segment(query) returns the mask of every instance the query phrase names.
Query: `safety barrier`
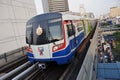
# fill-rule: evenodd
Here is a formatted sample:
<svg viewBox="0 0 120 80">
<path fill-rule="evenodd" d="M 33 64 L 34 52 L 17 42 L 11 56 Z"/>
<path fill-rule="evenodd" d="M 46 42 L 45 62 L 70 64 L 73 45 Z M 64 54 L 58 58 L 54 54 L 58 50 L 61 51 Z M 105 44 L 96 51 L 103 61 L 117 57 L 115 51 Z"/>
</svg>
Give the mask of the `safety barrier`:
<svg viewBox="0 0 120 80">
<path fill-rule="evenodd" d="M 94 75 L 96 71 L 96 67 L 95 69 L 97 61 L 96 57 L 97 59 L 96 55 L 97 51 L 97 47 L 98 43 L 97 45 L 98 41 L 98 28 L 99 24 L 98 24 L 93 37 L 90 41 L 91 41 L 91 44 L 88 50 L 85 58 L 82 65 L 76 80 L 95 80 L 92 78 L 97 77 Z"/>
<path fill-rule="evenodd" d="M 21 47 L 21 48 L 8 52 L 4 53 L 0 55 L 0 60 L 3 59 L 7 62 L 7 57 L 8 57 L 17 53 L 21 51 L 22 51 L 23 55 L 25 52 L 24 53 L 25 47 Z"/>
</svg>

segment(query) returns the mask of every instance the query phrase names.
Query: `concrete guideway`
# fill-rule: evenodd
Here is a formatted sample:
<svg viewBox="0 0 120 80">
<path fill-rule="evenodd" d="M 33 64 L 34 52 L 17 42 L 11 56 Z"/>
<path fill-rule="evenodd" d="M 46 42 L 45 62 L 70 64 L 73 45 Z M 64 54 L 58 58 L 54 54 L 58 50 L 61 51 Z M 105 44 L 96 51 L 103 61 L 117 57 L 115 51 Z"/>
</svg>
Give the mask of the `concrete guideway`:
<svg viewBox="0 0 120 80">
<path fill-rule="evenodd" d="M 98 40 L 98 36 L 99 26 L 98 28 L 99 24 L 98 22 L 93 38 L 89 41 L 91 41 L 91 44 L 88 50 L 85 58 L 79 73 L 76 80 L 96 80 L 96 65 L 97 61 L 96 63 L 97 59 L 96 55 L 97 51 Z"/>
</svg>

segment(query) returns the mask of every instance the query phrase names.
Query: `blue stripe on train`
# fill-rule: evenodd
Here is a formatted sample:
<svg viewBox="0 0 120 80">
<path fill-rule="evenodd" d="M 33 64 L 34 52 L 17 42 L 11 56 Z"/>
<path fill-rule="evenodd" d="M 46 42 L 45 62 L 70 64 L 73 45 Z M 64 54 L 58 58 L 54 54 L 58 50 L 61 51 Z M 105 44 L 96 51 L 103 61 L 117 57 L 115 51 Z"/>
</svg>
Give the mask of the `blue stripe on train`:
<svg viewBox="0 0 120 80">
<path fill-rule="evenodd" d="M 69 63 L 72 58 L 74 55 L 75 51 L 74 50 L 71 54 L 70 52 L 70 55 L 63 57 L 56 58 L 42 59 L 37 59 L 32 56 L 31 57 L 32 53 L 27 52 L 28 57 L 30 62 L 32 63 L 37 62 L 49 62 L 54 61 L 58 63 L 56 64 L 60 64 L 58 65 L 63 64 Z"/>
</svg>

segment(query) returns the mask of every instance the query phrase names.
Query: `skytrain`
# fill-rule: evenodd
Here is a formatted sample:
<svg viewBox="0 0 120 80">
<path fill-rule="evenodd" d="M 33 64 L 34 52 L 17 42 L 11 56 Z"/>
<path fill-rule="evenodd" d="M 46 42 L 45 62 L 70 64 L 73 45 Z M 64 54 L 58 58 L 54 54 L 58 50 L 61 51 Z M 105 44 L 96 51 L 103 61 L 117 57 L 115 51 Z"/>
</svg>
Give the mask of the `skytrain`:
<svg viewBox="0 0 120 80">
<path fill-rule="evenodd" d="M 96 24 L 96 20 L 94 19 L 84 19 L 79 16 L 74 15 L 70 14 L 62 13 L 58 13 L 54 12 L 56 13 L 47 13 L 39 15 L 38 15 L 34 17 L 29 20 L 28 21 L 26 25 L 26 43 L 29 45 L 26 47 L 27 53 L 27 55 L 29 59 L 32 63 L 37 62 L 44 63 L 51 62 L 55 62 L 58 64 L 66 64 L 70 62 L 72 60 L 76 53 L 76 51 L 83 41 L 89 34 L 92 31 Z"/>
</svg>

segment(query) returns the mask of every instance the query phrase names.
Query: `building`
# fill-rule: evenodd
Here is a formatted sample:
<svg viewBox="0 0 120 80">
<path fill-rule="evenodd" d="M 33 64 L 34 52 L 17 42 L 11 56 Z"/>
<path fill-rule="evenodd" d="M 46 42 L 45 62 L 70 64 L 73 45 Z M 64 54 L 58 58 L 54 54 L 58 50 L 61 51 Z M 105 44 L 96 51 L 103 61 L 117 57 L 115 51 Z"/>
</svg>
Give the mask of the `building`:
<svg viewBox="0 0 120 80">
<path fill-rule="evenodd" d="M 68 4 L 67 0 L 48 0 L 49 10 L 49 12 L 63 12 L 68 11 Z"/>
<path fill-rule="evenodd" d="M 65 12 L 69 10 L 68 5 L 68 0 L 35 0 L 37 9 L 37 12 L 38 14 L 50 12 Z"/>
<path fill-rule="evenodd" d="M 98 17 L 102 20 L 103 19 L 109 19 L 110 15 L 111 14 L 107 13 L 105 14 L 99 16 L 101 17 Z"/>
<path fill-rule="evenodd" d="M 83 18 L 86 13 L 86 11 L 84 7 L 84 4 L 81 4 L 80 7 L 80 14 Z"/>
<path fill-rule="evenodd" d="M 88 12 L 83 15 L 85 18 L 95 18 L 93 13 L 92 12 Z"/>
<path fill-rule="evenodd" d="M 110 9 L 110 18 L 113 18 L 117 16 L 120 16 L 120 7 L 113 7 L 111 8 Z"/>
<path fill-rule="evenodd" d="M 80 7 L 80 16 L 84 18 L 94 18 L 94 14 L 91 12 L 86 12 L 85 7 L 84 9 L 84 4 L 81 4 Z"/>
<path fill-rule="evenodd" d="M 26 45 L 25 38 L 25 34 L 26 24 L 27 20 L 34 16 L 35 14 L 36 16 L 36 10 L 35 5 L 33 0 L 0 0 L 0 54 L 16 49 Z"/>
</svg>

